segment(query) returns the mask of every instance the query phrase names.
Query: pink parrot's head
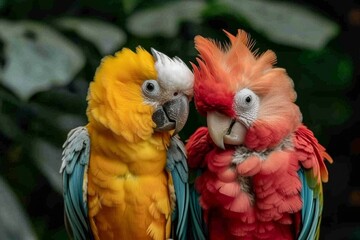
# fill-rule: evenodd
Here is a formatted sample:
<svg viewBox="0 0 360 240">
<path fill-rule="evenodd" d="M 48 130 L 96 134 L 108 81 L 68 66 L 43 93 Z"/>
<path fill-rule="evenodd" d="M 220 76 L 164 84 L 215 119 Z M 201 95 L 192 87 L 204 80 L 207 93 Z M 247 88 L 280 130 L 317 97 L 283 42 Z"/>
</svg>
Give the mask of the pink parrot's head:
<svg viewBox="0 0 360 240">
<path fill-rule="evenodd" d="M 230 41 L 230 45 L 222 46 L 213 41 L 199 36 L 195 36 L 195 47 L 199 51 L 198 66 L 193 64 L 195 80 L 194 85 L 194 100 L 198 111 L 207 117 L 207 122 L 211 138 L 217 146 L 224 149 L 228 145 L 242 145 L 259 151 L 276 146 L 292 133 L 301 122 L 301 114 L 295 102 L 296 98 L 293 82 L 289 77 L 284 69 L 273 66 L 276 61 L 276 56 L 274 52 L 269 50 L 261 54 L 256 54 L 251 50 L 254 45 L 245 31 L 238 30 L 238 34 L 234 36 L 227 32 L 226 33 Z"/>
</svg>

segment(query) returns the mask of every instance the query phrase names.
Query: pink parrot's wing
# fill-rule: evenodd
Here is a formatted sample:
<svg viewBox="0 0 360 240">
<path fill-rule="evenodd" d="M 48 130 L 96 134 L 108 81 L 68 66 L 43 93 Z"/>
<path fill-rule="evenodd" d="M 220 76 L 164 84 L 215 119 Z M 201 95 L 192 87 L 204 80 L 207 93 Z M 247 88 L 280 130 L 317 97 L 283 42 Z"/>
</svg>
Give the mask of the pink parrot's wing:
<svg viewBox="0 0 360 240">
<path fill-rule="evenodd" d="M 190 169 L 190 197 L 189 201 L 190 217 L 190 234 L 193 240 L 198 240 L 207 239 L 207 231 L 206 226 L 204 221 L 203 212 L 199 202 L 199 194 L 195 188 L 195 180 L 202 172 L 201 168 L 205 167 L 205 162 L 204 160 L 205 156 L 212 148 L 212 142 L 209 136 L 207 127 L 200 127 L 189 139 L 186 144 L 187 158 Z"/>
<path fill-rule="evenodd" d="M 320 230 L 321 217 L 323 205 L 323 197 L 322 182 L 327 182 L 328 178 L 328 174 L 325 162 L 326 160 L 332 163 L 332 159 L 326 152 L 324 147 L 320 145 L 311 131 L 302 124 L 297 130 L 295 134 L 295 149 L 302 167 L 298 172 L 300 178 L 302 183 L 302 189 L 301 193 L 303 204 L 301 226 L 299 226 L 300 231 L 298 239 L 318 239 Z"/>
<path fill-rule="evenodd" d="M 213 143 L 209 135 L 208 130 L 206 127 L 199 127 L 193 135 L 191 135 L 186 144 L 187 158 L 189 167 L 192 168 L 201 168 L 205 166 L 204 160 L 205 156 L 213 147 Z"/>
</svg>

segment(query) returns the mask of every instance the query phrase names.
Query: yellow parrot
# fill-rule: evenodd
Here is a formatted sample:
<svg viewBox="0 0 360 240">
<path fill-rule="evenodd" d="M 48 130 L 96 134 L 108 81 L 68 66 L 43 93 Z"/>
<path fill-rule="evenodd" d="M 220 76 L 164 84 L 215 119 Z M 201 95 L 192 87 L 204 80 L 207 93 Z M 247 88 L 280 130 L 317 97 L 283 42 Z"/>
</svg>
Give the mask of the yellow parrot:
<svg viewBox="0 0 360 240">
<path fill-rule="evenodd" d="M 185 125 L 189 111 L 189 103 L 193 95 L 193 73 L 182 60 L 177 57 L 171 58 L 153 48 L 150 53 L 139 46 L 135 52 L 126 47 L 112 56 L 105 57 L 96 71 L 94 79 L 90 84 L 87 98 L 88 104 L 87 110 L 88 124 L 71 130 L 63 146 L 62 163 L 60 170 L 63 176 L 63 186 L 65 225 L 70 237 L 74 239 L 186 239 L 187 214 L 189 189 L 187 181 L 188 171 L 184 146 L 177 134 Z"/>
</svg>

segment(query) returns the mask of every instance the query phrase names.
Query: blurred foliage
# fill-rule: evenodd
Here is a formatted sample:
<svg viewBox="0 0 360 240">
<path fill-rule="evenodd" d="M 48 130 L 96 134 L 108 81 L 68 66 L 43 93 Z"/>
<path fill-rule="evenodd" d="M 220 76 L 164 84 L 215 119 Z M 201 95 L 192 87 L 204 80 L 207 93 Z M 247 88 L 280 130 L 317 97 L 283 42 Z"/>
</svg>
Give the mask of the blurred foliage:
<svg viewBox="0 0 360 240">
<path fill-rule="evenodd" d="M 86 100 L 87 88 L 102 57 L 125 47 L 133 49 L 139 45 L 149 50 L 151 46 L 171 56 L 176 55 L 188 63 L 195 60 L 197 53 L 194 48 L 193 37 L 198 34 L 223 42 L 227 40 L 222 28 L 234 34 L 238 28 L 246 29 L 257 41 L 256 47 L 262 52 L 268 49 L 274 50 L 278 56 L 278 66 L 285 68 L 294 81 L 298 96 L 297 102 L 303 113 L 304 121 L 314 132 L 324 146 L 331 141 L 331 130 L 347 123 L 354 112 L 346 95 L 346 91 L 352 84 L 354 67 L 351 58 L 344 53 L 339 41 L 340 26 L 335 22 L 306 6 L 287 1 L 243 0 L 182 1 L 108 0 L 75 1 L 35 0 L 0 0 L 0 192 L 0 198 L 5 207 L 0 205 L 0 234 L 3 239 L 66 239 L 66 234 L 63 226 L 60 165 L 61 147 L 69 130 L 86 122 Z M 204 118 L 198 115 L 192 102 L 188 124 L 180 134 L 185 141 L 197 127 L 205 124 Z"/>
</svg>

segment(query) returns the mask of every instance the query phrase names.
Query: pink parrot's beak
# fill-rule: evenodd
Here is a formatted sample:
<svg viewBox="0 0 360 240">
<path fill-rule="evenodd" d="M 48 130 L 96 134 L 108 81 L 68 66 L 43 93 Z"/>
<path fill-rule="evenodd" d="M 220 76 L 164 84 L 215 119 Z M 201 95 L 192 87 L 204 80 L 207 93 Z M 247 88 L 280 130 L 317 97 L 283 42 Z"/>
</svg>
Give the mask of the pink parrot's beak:
<svg viewBox="0 0 360 240">
<path fill-rule="evenodd" d="M 242 145 L 244 141 L 247 129 L 243 124 L 225 115 L 215 111 L 213 112 L 207 112 L 207 123 L 208 129 L 210 136 L 215 144 L 220 148 L 225 149 L 225 144 L 232 145 Z"/>
</svg>

